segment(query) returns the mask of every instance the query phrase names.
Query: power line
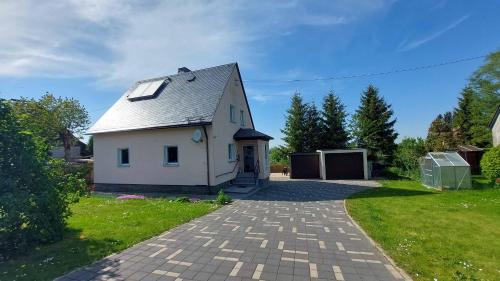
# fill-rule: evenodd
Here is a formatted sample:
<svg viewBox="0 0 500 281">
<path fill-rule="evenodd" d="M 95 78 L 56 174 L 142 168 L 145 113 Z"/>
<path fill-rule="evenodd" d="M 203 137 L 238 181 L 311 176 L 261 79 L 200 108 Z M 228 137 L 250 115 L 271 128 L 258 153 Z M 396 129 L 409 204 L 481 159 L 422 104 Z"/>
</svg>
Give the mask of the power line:
<svg viewBox="0 0 500 281">
<path fill-rule="evenodd" d="M 302 79 L 280 80 L 274 80 L 270 79 L 266 80 L 244 80 L 245 83 L 284 83 L 307 82 L 322 81 L 335 80 L 339 80 L 357 78 L 388 75 L 405 72 L 409 72 L 429 69 L 458 63 L 480 59 L 487 57 L 487 55 L 478 56 L 465 58 L 439 63 L 420 66 L 413 67 L 409 68 L 403 68 L 390 71 L 369 73 L 357 74 L 339 76 L 335 76 L 323 78 L 310 78 Z"/>
</svg>

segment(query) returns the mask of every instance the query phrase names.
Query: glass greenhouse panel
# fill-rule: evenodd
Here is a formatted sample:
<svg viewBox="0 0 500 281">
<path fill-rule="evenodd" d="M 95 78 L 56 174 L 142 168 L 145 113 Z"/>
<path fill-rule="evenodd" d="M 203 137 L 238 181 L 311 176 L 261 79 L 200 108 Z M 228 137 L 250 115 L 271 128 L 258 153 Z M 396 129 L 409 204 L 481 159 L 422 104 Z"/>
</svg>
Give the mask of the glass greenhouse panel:
<svg viewBox="0 0 500 281">
<path fill-rule="evenodd" d="M 469 164 L 456 152 L 430 152 L 420 160 L 421 176 L 421 181 L 425 186 L 441 189 L 450 189 L 471 188 L 471 176 Z"/>
</svg>

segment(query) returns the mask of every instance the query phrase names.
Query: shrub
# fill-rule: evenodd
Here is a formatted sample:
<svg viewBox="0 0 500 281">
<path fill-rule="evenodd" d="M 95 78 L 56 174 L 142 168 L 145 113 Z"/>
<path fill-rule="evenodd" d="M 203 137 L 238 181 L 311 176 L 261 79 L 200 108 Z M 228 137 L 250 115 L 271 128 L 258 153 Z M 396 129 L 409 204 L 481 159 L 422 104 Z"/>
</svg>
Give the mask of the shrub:
<svg viewBox="0 0 500 281">
<path fill-rule="evenodd" d="M 232 199 L 229 195 L 225 194 L 223 190 L 221 188 L 218 193 L 216 198 L 216 202 L 221 205 L 224 205 L 229 203 L 233 200 Z"/>
<path fill-rule="evenodd" d="M 60 159 L 51 159 L 49 162 L 50 171 L 50 175 L 52 179 L 64 200 L 70 203 L 77 203 L 80 197 L 90 195 L 90 186 L 84 178 L 84 177 L 87 172 L 87 166 L 77 165 L 72 164 Z"/>
<path fill-rule="evenodd" d="M 484 154 L 481 160 L 480 164 L 482 172 L 483 175 L 488 179 L 493 182 L 494 181 L 498 178 L 500 178 L 500 145 L 497 146 L 493 148 L 492 148 Z"/>
<path fill-rule="evenodd" d="M 60 163 L 53 162 L 49 157 L 49 148 L 43 140 L 24 129 L 18 120 L 12 113 L 11 106 L 5 102 L 0 101 L 0 253 L 0 260 L 19 252 L 28 250 L 32 245 L 61 240 L 65 225 L 65 219 L 70 213 L 68 206 L 69 202 L 76 200 L 74 194 L 82 188 L 82 182 L 74 174 L 66 174 L 59 168 Z"/>
<path fill-rule="evenodd" d="M 270 167 L 270 172 L 273 173 L 282 173 L 284 167 L 288 167 L 288 171 L 289 173 L 291 169 L 290 169 L 289 165 L 285 164 L 271 164 Z"/>
<path fill-rule="evenodd" d="M 418 179 L 420 174 L 419 169 L 419 161 L 420 157 L 424 156 L 426 152 L 425 143 L 424 139 L 418 138 L 404 138 L 398 145 L 396 154 L 395 159 L 395 163 L 402 173 L 398 173 L 402 176 L 414 179 Z"/>
</svg>

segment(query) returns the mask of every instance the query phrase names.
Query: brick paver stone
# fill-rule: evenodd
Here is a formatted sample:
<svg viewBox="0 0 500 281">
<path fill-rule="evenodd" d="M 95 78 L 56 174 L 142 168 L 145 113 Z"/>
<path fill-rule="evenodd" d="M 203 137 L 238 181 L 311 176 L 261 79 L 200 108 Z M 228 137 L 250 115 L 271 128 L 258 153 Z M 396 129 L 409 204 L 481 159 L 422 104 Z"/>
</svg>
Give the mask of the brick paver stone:
<svg viewBox="0 0 500 281">
<path fill-rule="evenodd" d="M 61 277 L 57 280 L 197 280 L 201 281 L 214 280 L 358 280 L 403 280 L 403 276 L 377 249 L 351 221 L 345 212 L 343 199 L 353 193 L 373 186 L 373 182 L 354 181 L 331 182 L 281 179 L 272 181 L 269 186 L 246 199 L 238 200 L 232 204 L 111 256 Z"/>
</svg>

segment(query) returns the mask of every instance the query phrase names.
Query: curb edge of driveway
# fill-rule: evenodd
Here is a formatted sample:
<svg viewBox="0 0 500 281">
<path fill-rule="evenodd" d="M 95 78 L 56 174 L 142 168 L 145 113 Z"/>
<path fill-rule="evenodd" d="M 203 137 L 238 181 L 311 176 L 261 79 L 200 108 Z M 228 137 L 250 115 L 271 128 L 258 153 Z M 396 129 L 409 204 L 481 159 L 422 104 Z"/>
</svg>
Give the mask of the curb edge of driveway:
<svg viewBox="0 0 500 281">
<path fill-rule="evenodd" d="M 347 206 L 347 198 L 343 200 L 345 213 L 347 216 L 356 227 L 367 237 L 369 242 L 381 252 L 382 254 L 389 262 L 402 276 L 404 281 L 413 281 L 409 274 L 406 273 L 406 271 L 399 267 L 395 262 L 378 243 L 369 236 L 364 230 L 351 216 L 348 211 Z"/>
</svg>

